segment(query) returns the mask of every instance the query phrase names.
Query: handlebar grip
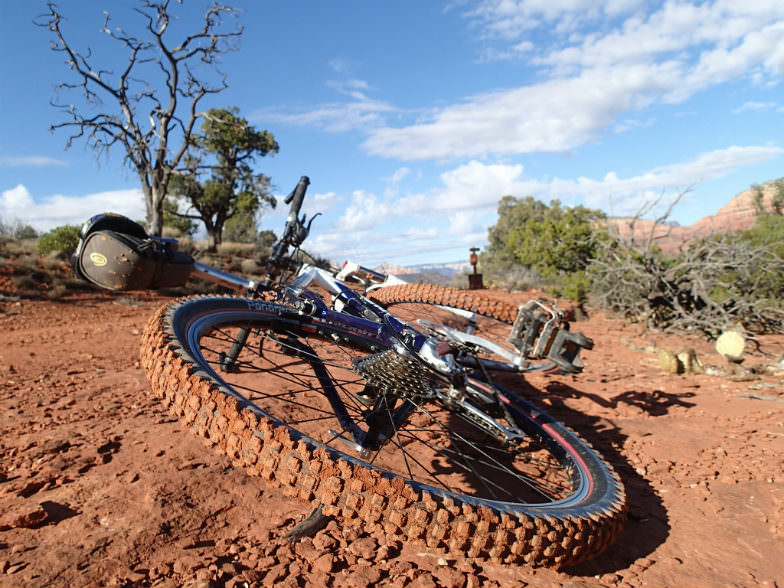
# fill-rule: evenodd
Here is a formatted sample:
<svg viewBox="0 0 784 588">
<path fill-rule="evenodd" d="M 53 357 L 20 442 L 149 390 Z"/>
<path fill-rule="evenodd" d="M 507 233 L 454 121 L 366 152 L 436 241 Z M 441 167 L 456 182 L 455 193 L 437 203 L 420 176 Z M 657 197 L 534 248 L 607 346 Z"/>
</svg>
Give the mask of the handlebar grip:
<svg viewBox="0 0 784 588">
<path fill-rule="evenodd" d="M 309 178 L 306 176 L 302 176 L 294 189 L 284 200 L 286 204 L 291 204 L 289 214 L 289 219 L 296 218 L 299 214 L 305 195 L 308 186 L 310 182 Z"/>
</svg>

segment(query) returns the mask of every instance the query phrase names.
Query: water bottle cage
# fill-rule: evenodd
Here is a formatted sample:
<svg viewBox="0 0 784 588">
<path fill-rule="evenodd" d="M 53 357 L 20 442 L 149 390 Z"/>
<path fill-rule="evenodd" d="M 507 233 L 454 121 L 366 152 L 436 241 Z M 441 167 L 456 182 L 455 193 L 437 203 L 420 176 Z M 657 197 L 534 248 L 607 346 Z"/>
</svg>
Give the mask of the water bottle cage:
<svg viewBox="0 0 784 588">
<path fill-rule="evenodd" d="M 539 360 L 543 359 L 550 360 L 565 372 L 576 373 L 581 372 L 584 366 L 579 357 L 580 349 L 593 349 L 593 341 L 580 333 L 571 333 L 560 311 L 552 309 L 538 301 L 533 300 L 519 307 L 508 341 L 518 349 L 522 359 Z"/>
</svg>

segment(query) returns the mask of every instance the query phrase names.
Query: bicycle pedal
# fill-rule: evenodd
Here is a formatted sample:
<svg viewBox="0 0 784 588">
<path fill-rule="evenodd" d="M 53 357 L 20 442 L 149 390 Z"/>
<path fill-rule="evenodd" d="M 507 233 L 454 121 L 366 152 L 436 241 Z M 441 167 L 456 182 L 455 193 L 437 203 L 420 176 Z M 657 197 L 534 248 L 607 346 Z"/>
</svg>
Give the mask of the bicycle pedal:
<svg viewBox="0 0 784 588">
<path fill-rule="evenodd" d="M 545 305 L 538 301 L 532 300 L 519 308 L 508 342 L 515 346 L 520 353 L 522 359 L 544 359 L 552 361 L 559 369 L 569 373 L 577 373 L 582 371 L 584 365 L 579 357 L 580 349 L 593 349 L 593 341 L 580 333 L 573 333 L 568 330 L 568 325 L 563 322 L 563 314 Z"/>
<path fill-rule="evenodd" d="M 585 349 L 589 350 L 593 348 L 593 340 L 580 333 L 573 333 L 565 329 L 559 329 L 555 335 L 551 346 L 547 353 L 546 358 L 554 362 L 558 367 L 567 372 L 572 373 L 578 373 L 582 371 L 585 366 L 579 356 L 581 349 Z"/>
<path fill-rule="evenodd" d="M 522 357 L 540 357 L 547 349 L 554 333 L 554 328 L 559 320 L 559 313 L 536 300 L 532 300 L 520 306 L 507 341 L 516 347 L 520 352 Z"/>
</svg>

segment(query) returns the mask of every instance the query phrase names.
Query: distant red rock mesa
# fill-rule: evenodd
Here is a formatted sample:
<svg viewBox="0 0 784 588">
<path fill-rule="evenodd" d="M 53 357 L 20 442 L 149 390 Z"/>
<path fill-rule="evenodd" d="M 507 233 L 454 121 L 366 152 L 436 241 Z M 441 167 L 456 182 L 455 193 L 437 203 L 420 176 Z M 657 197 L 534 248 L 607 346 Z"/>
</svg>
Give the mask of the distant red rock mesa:
<svg viewBox="0 0 784 588">
<path fill-rule="evenodd" d="M 672 225 L 664 223 L 654 226 L 654 221 L 644 219 L 618 218 L 607 219 L 607 224 L 615 230 L 622 239 L 643 243 L 650 237 L 652 230 L 654 242 L 666 252 L 675 252 L 692 239 L 709 235 L 747 229 L 756 224 L 757 210 L 754 203 L 756 190 L 750 189 L 736 195 L 714 215 L 710 215 L 687 226 Z M 776 190 L 775 180 L 759 185 L 763 193 L 764 208 L 769 209 Z"/>
</svg>

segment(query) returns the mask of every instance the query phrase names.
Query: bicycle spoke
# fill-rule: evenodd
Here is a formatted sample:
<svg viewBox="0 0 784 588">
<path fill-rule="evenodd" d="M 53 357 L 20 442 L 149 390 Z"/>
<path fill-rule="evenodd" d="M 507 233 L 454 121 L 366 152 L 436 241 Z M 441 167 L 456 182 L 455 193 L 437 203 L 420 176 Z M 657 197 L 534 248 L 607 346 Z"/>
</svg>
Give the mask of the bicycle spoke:
<svg viewBox="0 0 784 588">
<path fill-rule="evenodd" d="M 411 414 L 397 412 L 386 396 L 375 409 L 359 397 L 366 389 L 366 381 L 354 370 L 354 361 L 370 352 L 328 338 L 287 328 L 278 330 L 254 327 L 257 343 L 245 345 L 233 364 L 236 370 L 221 376 L 236 390 L 269 414 L 319 438 L 326 445 L 352 453 L 352 444 L 370 442 L 386 429 L 381 444 L 362 459 L 377 467 L 396 472 L 409 479 L 451 491 L 456 483 L 466 485 L 479 494 L 493 500 L 519 500 L 522 492 L 538 497 L 535 501 L 559 500 L 571 491 L 571 478 L 557 458 L 543 459 L 538 453 L 548 452 L 532 438 L 527 438 L 516 448 L 507 447 L 457 410 L 404 398 L 416 405 Z M 236 339 L 228 326 L 213 330 L 201 339 L 202 351 L 217 372 L 221 359 Z M 278 384 L 259 387 L 253 379 L 275 378 Z M 516 427 L 508 413 L 504 421 Z M 484 354 L 480 351 L 472 354 L 478 358 Z M 370 427 L 382 427 L 377 433 Z M 341 439 L 349 444 L 337 444 Z"/>
<path fill-rule="evenodd" d="M 464 443 L 473 449 L 480 455 L 490 460 L 484 463 L 492 468 L 511 476 L 527 486 L 550 501 L 554 497 L 549 495 L 542 490 L 536 481 L 518 472 L 512 470 L 501 463 L 469 440 L 454 432 L 448 431 L 441 422 L 437 419 L 426 409 L 422 406 L 422 412 L 426 414 L 436 423 L 442 428 L 447 436 L 454 435 L 456 439 Z M 459 414 L 451 413 L 469 424 L 473 424 Z"/>
</svg>

